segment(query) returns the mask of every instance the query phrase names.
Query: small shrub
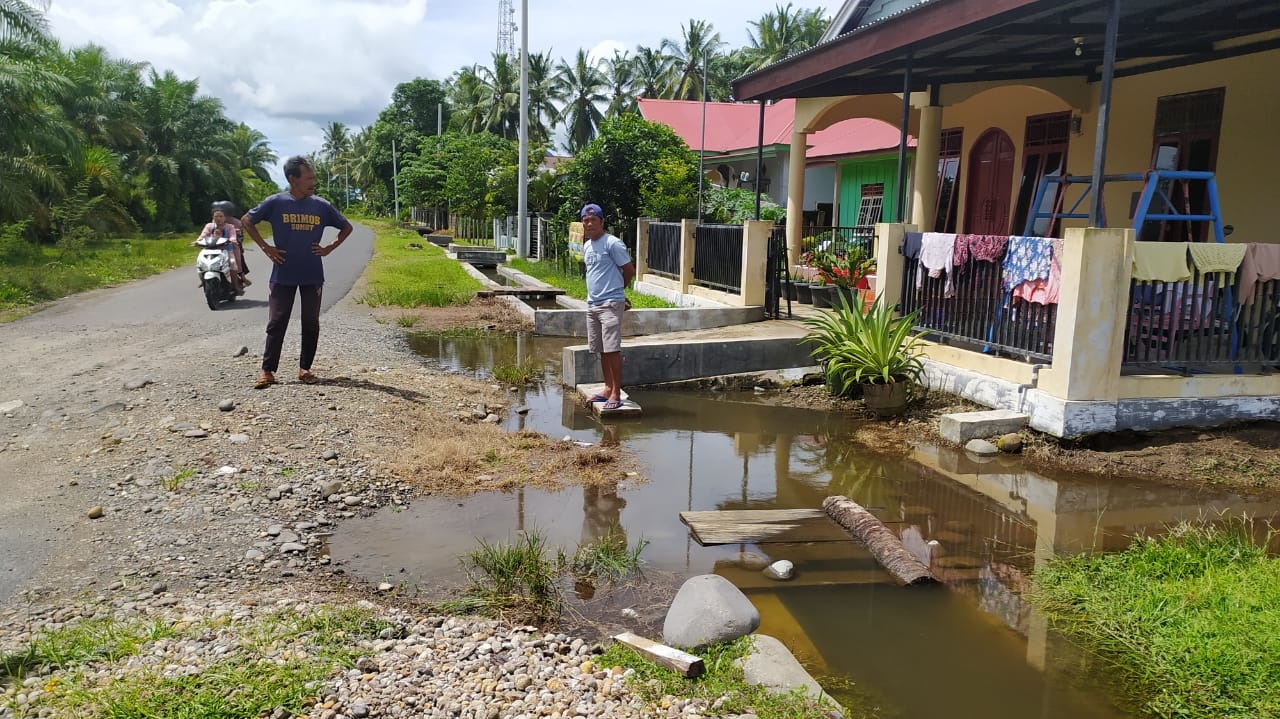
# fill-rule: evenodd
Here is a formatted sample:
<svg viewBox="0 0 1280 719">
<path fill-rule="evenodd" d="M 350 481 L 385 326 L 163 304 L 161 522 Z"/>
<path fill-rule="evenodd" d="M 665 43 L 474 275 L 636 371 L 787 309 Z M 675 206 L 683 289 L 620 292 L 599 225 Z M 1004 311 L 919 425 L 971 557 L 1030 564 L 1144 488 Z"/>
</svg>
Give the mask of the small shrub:
<svg viewBox="0 0 1280 719">
<path fill-rule="evenodd" d="M 513 365 L 495 365 L 492 371 L 494 378 L 509 385 L 521 385 L 533 383 L 542 378 L 543 370 L 542 365 L 535 363 L 518 363 Z"/>
<path fill-rule="evenodd" d="M 611 581 L 616 581 L 637 570 L 641 564 L 640 555 L 649 542 L 641 537 L 632 547 L 628 547 L 626 533 L 615 523 L 604 536 L 597 540 L 579 547 L 569 562 L 570 571 L 578 578 Z"/>
<path fill-rule="evenodd" d="M 524 532 L 512 543 L 489 543 L 479 539 L 480 548 L 466 555 L 461 561 L 471 580 L 468 606 L 479 612 L 498 615 L 520 621 L 548 622 L 558 615 L 561 602 L 557 580 L 560 562 L 548 555 L 545 538 L 536 532 Z"/>
<path fill-rule="evenodd" d="M 415 326 L 419 320 L 418 316 L 408 315 L 400 315 L 396 321 L 398 326 L 407 328 Z"/>
</svg>

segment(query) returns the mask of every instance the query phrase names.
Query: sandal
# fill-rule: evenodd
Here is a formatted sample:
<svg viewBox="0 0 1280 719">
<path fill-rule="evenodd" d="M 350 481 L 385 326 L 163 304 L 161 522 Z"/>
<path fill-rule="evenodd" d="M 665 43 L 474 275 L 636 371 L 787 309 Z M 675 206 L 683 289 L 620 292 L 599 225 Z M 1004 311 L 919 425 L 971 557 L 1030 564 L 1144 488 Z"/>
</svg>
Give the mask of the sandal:
<svg viewBox="0 0 1280 719">
<path fill-rule="evenodd" d="M 303 383 L 310 385 L 319 383 L 320 379 L 309 370 L 306 370 L 299 373 L 298 380 Z"/>
<path fill-rule="evenodd" d="M 608 397 L 600 393 L 596 393 L 589 397 L 587 401 L 589 403 L 606 402 L 608 401 Z"/>
<path fill-rule="evenodd" d="M 253 385 L 254 389 L 263 389 L 271 385 L 276 383 L 276 379 L 272 373 L 264 371 L 258 376 Z"/>
<path fill-rule="evenodd" d="M 604 403 L 601 407 L 602 410 L 614 410 L 622 408 L 623 404 L 622 400 L 609 400 Z"/>
</svg>

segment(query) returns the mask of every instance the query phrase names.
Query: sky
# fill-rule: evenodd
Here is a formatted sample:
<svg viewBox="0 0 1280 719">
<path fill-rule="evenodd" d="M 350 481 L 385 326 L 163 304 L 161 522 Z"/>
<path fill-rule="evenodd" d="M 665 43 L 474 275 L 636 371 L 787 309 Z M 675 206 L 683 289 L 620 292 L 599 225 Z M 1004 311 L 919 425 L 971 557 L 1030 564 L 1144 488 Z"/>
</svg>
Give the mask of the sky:
<svg viewBox="0 0 1280 719">
<path fill-rule="evenodd" d="M 49 4 L 47 15 L 55 36 L 68 48 L 91 43 L 105 47 L 113 57 L 151 63 L 158 71 L 173 70 L 181 79 L 199 79 L 201 93 L 221 99 L 231 120 L 242 121 L 265 134 L 279 158 L 318 151 L 323 144 L 321 128 L 331 121 L 341 121 L 354 130 L 372 123 L 389 102 L 394 85 L 420 76 L 442 81 L 462 66 L 489 64 L 497 41 L 500 0 L 40 0 Z M 749 24 L 779 5 L 778 0 L 647 0 L 632 2 L 571 0 L 530 0 L 527 44 L 531 52 L 550 51 L 553 57 L 570 59 L 582 47 L 596 56 L 611 56 L 614 48 L 633 51 L 637 44 L 656 48 L 664 37 L 679 41 L 682 26 L 692 18 L 710 21 L 730 48 L 747 45 Z M 520 24 L 521 0 L 512 0 L 515 23 Z M 817 3 L 795 2 L 796 7 L 815 7 Z M 829 15 L 840 3 L 825 3 Z"/>
</svg>

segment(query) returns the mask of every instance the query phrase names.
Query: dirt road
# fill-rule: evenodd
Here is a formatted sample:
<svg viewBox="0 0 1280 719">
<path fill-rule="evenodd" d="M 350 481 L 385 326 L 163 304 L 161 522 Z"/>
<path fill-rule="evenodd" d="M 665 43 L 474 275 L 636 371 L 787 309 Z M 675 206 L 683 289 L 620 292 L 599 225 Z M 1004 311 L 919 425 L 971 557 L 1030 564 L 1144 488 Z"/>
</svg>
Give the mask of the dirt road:
<svg viewBox="0 0 1280 719">
<path fill-rule="evenodd" d="M 166 382 L 181 386 L 186 376 L 194 383 L 213 365 L 239 369 L 226 379 L 247 386 L 253 379 L 253 367 L 230 361 L 240 345 L 260 355 L 266 321 L 267 280 L 271 264 L 255 249 L 247 250 L 253 283 L 246 296 L 213 312 L 207 308 L 192 266 L 119 287 L 93 291 L 62 300 L 18 321 L 0 326 L 0 347 L 4 348 L 6 380 L 0 387 L 0 430 L 0 603 L 62 552 L 71 552 L 84 537 L 87 503 L 95 500 L 77 491 L 76 457 L 95 450 L 88 445 L 119 423 L 119 417 L 130 411 L 137 391 L 125 388 L 131 384 Z M 373 253 L 373 234 L 359 225 L 342 248 L 326 261 L 326 284 L 322 311 L 326 312 L 349 292 Z M 296 317 L 285 344 L 284 361 L 296 359 L 298 332 Z M 191 385 L 191 395 L 227 389 Z"/>
</svg>

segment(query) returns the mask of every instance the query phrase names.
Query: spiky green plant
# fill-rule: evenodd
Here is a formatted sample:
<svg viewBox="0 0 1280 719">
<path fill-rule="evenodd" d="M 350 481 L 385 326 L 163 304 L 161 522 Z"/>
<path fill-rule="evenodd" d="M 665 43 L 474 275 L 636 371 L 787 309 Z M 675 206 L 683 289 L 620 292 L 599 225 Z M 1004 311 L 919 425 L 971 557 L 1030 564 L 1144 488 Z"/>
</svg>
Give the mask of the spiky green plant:
<svg viewBox="0 0 1280 719">
<path fill-rule="evenodd" d="M 896 308 L 883 302 L 879 297 L 864 314 L 859 307 L 851 306 L 842 294 L 834 311 L 803 320 L 810 331 L 801 341 L 812 346 L 811 355 L 824 367 L 829 387 L 834 394 L 847 395 L 855 386 L 868 383 L 883 384 L 918 380 L 924 369 L 920 356 L 923 333 L 913 333 L 917 312 L 901 317 L 896 316 Z"/>
</svg>

